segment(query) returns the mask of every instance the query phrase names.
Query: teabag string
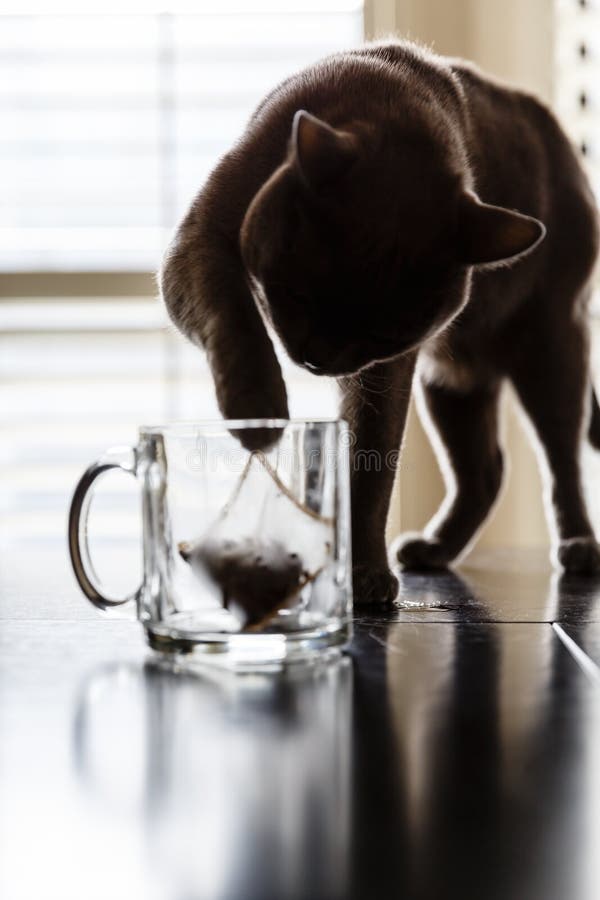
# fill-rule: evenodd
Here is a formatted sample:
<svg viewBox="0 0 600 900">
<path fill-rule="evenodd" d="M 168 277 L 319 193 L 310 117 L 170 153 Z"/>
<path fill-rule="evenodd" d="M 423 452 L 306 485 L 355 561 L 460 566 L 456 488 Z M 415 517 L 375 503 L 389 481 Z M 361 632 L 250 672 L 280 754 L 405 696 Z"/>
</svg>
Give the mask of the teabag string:
<svg viewBox="0 0 600 900">
<path fill-rule="evenodd" d="M 258 451 L 250 456 L 231 496 L 204 535 L 191 542 L 184 542 L 179 545 L 180 553 L 198 575 L 206 575 L 220 587 L 224 608 L 233 608 L 245 627 L 259 627 L 281 608 L 291 605 L 308 583 L 315 580 L 329 559 L 333 541 L 333 519 L 322 516 L 301 502 L 281 479 L 264 454 Z"/>
</svg>

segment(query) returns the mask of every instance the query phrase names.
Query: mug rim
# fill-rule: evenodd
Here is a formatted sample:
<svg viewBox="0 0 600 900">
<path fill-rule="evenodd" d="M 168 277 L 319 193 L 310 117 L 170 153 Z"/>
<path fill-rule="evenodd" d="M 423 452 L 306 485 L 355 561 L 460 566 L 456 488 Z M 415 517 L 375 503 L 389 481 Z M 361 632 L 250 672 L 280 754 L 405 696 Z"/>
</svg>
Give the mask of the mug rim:
<svg viewBox="0 0 600 900">
<path fill-rule="evenodd" d="M 293 425 L 306 425 L 320 427 L 337 424 L 347 426 L 347 421 L 339 417 L 326 417 L 314 418 L 292 417 L 287 419 L 273 418 L 223 419 L 189 420 L 178 420 L 160 425 L 139 425 L 138 430 L 139 436 L 154 436 L 172 432 L 192 431 L 196 433 L 204 430 L 214 432 L 228 432 L 234 430 L 266 428 L 271 429 L 281 429 Z"/>
</svg>

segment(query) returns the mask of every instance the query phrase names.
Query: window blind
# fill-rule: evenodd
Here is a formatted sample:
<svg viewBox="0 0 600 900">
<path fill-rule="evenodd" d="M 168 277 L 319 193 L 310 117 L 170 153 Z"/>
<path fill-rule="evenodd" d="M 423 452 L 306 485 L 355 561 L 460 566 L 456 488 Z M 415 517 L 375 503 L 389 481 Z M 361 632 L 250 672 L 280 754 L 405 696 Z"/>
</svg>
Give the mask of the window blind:
<svg viewBox="0 0 600 900">
<path fill-rule="evenodd" d="M 322 4 L 298 0 L 265 3 L 200 0 L 194 3 L 165 3 L 161 12 L 134 12 L 153 5 L 123 2 L 121 11 L 98 14 L 0 14 L 0 114 L 3 124 L 0 145 L 0 271 L 154 271 L 169 232 L 216 161 L 241 132 L 254 107 L 269 89 L 290 73 L 331 52 L 357 44 L 363 36 L 362 5 L 355 0 L 327 0 Z"/>
<path fill-rule="evenodd" d="M 600 198 L 600 0 L 555 0 L 555 38 L 554 105 L 561 122 L 580 152 L 597 198 Z M 590 308 L 596 320 L 592 322 L 592 375 L 597 391 L 600 384 L 600 294 L 596 288 Z M 584 441 L 582 452 L 584 483 L 594 486 L 600 484 L 600 456 Z M 600 495 L 597 489 L 588 491 L 588 502 L 593 522 L 600 522 Z"/>
<path fill-rule="evenodd" d="M 600 77 L 600 0 L 555 0 L 555 108 L 560 119 L 583 156 L 596 193 L 600 197 L 600 92 L 598 88 Z"/>
<path fill-rule="evenodd" d="M 218 158 L 238 136 L 261 97 L 281 79 L 319 57 L 362 41 L 362 5 L 342 0 L 247 3 L 214 2 L 168 3 L 165 12 L 131 11 L 136 4 L 121 0 L 121 12 L 113 12 L 110 0 L 103 15 L 0 14 L 0 273 L 44 271 L 153 271 L 156 267 L 171 229 Z M 110 445 L 135 442 L 138 424 L 217 416 L 211 377 L 204 356 L 169 327 L 162 307 L 151 297 L 9 297 L 5 292 L 0 304 L 0 541 L 39 538 L 40 591 L 49 538 L 63 546 L 69 497 L 82 469 Z M 94 502 L 93 529 L 110 545 L 135 536 L 140 521 L 131 478 L 109 475 Z M 334 387 L 289 364 L 286 373 L 294 416 L 332 415 L 336 408 Z"/>
</svg>

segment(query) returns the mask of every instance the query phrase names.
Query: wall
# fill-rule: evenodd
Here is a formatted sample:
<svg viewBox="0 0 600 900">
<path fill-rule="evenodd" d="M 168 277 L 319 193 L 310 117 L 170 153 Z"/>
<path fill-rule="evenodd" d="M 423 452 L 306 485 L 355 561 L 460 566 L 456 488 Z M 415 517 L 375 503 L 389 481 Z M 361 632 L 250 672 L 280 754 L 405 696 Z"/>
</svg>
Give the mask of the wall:
<svg viewBox="0 0 600 900">
<path fill-rule="evenodd" d="M 441 54 L 465 56 L 492 74 L 533 91 L 550 102 L 552 95 L 553 54 L 553 0 L 429 0 L 377 0 L 367 5 L 366 24 L 369 36 L 378 37 L 394 33 L 424 42 Z M 509 473 L 499 505 L 479 536 L 475 546 L 488 547 L 505 545 L 530 546 L 546 545 L 549 540 L 542 500 L 542 487 L 535 455 L 512 396 L 503 397 L 502 410 L 504 441 L 509 457 Z M 401 531 L 421 529 L 436 509 L 444 495 L 444 486 L 428 440 L 412 407 L 410 415 L 401 467 L 396 486 L 388 527 L 390 539 Z"/>
</svg>

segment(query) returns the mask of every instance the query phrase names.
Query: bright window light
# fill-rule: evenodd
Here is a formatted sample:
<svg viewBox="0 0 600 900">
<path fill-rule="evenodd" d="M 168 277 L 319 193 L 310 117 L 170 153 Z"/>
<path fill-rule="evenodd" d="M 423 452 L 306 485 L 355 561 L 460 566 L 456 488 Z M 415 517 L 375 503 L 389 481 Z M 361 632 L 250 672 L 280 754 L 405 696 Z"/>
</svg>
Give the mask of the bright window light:
<svg viewBox="0 0 600 900">
<path fill-rule="evenodd" d="M 131 2 L 95 4 L 64 4 L 60 11 L 46 9 L 51 4 L 0 4 L 0 113 L 3 125 L 0 141 L 0 271 L 150 271 L 156 269 L 169 234 L 220 155 L 232 145 L 263 95 L 287 75 L 334 51 L 358 44 L 363 37 L 362 4 L 332 0 L 323 3 L 286 0 L 145 3 Z"/>
</svg>

